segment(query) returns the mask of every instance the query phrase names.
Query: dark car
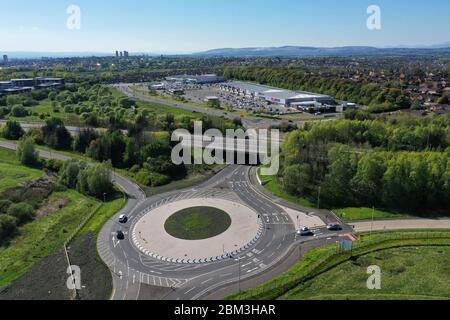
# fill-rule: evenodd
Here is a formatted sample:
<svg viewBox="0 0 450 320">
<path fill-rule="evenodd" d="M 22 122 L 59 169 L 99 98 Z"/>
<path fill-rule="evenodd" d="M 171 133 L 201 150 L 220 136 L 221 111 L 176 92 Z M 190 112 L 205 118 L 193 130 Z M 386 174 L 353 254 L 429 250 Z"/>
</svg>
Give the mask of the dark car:
<svg viewBox="0 0 450 320">
<path fill-rule="evenodd" d="M 327 226 L 327 229 L 330 231 L 341 231 L 342 229 L 342 227 L 338 224 L 331 224 Z"/>
<path fill-rule="evenodd" d="M 305 227 L 297 231 L 297 233 L 298 235 L 303 237 L 304 236 L 312 236 L 315 234 L 307 227 Z"/>
<path fill-rule="evenodd" d="M 125 238 L 125 236 L 123 232 L 122 231 L 118 231 L 117 234 L 117 239 L 120 240 L 124 240 Z"/>
</svg>

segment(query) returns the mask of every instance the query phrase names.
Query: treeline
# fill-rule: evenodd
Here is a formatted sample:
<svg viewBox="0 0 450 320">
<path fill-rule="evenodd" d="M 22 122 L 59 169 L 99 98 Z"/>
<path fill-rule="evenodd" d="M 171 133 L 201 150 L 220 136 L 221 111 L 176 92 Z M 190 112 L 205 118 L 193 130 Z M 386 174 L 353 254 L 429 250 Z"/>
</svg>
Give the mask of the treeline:
<svg viewBox="0 0 450 320">
<path fill-rule="evenodd" d="M 366 81 L 354 81 L 337 77 L 324 77 L 310 74 L 299 68 L 287 67 L 282 68 L 272 67 L 225 67 L 222 74 L 229 79 L 236 79 L 246 81 L 252 81 L 273 86 L 296 90 L 301 90 L 330 95 L 339 100 L 354 102 L 363 105 L 370 106 L 370 110 L 374 112 L 391 111 L 401 109 L 410 108 L 412 103 L 410 99 L 403 91 L 401 87 L 393 86 L 388 84 L 384 85 Z"/>
<path fill-rule="evenodd" d="M 364 206 L 411 210 L 441 210 L 450 209 L 450 116 L 425 119 L 402 118 L 395 120 L 339 120 L 335 122 L 326 122 L 306 125 L 303 129 L 292 132 L 283 145 L 283 160 L 280 181 L 285 191 L 293 195 L 315 199 L 321 191 L 321 197 L 325 204 L 332 207 L 351 206 Z"/>
<path fill-rule="evenodd" d="M 103 132 L 92 128 L 81 129 L 73 138 L 61 119 L 52 118 L 47 120 L 45 126 L 32 128 L 25 132 L 17 121 L 8 121 L 0 130 L 0 135 L 6 139 L 15 140 L 30 138 L 38 145 L 44 145 L 57 150 L 75 151 L 101 163 L 110 162 L 113 168 L 127 169 L 141 185 L 156 187 L 167 184 L 172 181 L 184 178 L 188 172 L 187 168 L 183 165 L 174 165 L 171 159 L 172 145 L 170 131 L 152 132 L 147 131 L 149 118 L 141 112 L 127 132 L 120 130 L 113 126 Z M 240 124 L 224 122 L 222 118 L 203 116 L 203 129 L 216 128 L 240 127 Z M 194 130 L 194 118 L 183 118 L 177 125 L 174 118 L 170 113 L 164 117 L 168 127 L 175 129 L 178 124 L 189 130 Z"/>
</svg>

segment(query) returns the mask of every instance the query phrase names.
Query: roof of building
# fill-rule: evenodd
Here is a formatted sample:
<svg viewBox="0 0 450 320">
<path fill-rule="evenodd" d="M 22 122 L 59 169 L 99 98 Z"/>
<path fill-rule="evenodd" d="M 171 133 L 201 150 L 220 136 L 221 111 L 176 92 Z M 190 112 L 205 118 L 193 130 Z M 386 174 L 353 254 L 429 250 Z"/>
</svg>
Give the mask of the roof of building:
<svg viewBox="0 0 450 320">
<path fill-rule="evenodd" d="M 257 93 L 261 95 L 273 98 L 284 99 L 286 100 L 291 99 L 301 99 L 312 98 L 310 99 L 319 98 L 330 98 L 326 95 L 312 93 L 303 91 L 295 91 L 277 88 L 269 86 L 249 83 L 236 81 L 237 82 L 230 82 L 223 85 L 227 86 L 237 88 L 241 90 L 246 91 Z"/>
</svg>

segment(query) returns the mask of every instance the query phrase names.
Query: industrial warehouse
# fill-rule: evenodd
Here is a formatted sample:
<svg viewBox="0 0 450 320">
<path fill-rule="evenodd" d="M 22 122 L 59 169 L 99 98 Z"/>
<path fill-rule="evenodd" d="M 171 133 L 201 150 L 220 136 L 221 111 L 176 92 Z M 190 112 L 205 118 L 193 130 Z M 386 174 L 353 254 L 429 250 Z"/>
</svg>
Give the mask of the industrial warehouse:
<svg viewBox="0 0 450 320">
<path fill-rule="evenodd" d="M 237 95 L 244 96 L 274 104 L 282 105 L 286 107 L 296 107 L 301 109 L 313 106 L 330 104 L 328 105 L 335 105 L 334 99 L 332 97 L 325 95 L 317 94 L 301 91 L 293 91 L 262 85 L 240 82 L 230 82 L 228 83 L 224 83 L 220 85 L 220 89 L 223 91 L 232 93 Z"/>
<path fill-rule="evenodd" d="M 227 81 L 224 77 L 214 74 L 206 74 L 202 75 L 179 75 L 166 77 L 164 82 L 159 83 L 155 83 L 148 85 L 151 89 L 170 96 L 187 99 L 188 101 L 212 103 L 216 105 L 228 106 L 234 109 L 244 110 L 248 112 L 260 112 L 279 115 L 284 114 L 291 114 L 301 112 L 318 115 L 325 113 L 340 113 L 344 111 L 348 108 L 356 108 L 355 104 L 347 102 L 337 101 L 331 96 L 303 91 L 298 91 L 283 89 L 265 85 L 239 81 Z"/>
<path fill-rule="evenodd" d="M 11 94 L 28 92 L 37 89 L 52 88 L 56 88 L 63 87 L 66 81 L 62 78 L 52 78 L 36 77 L 38 78 L 16 79 L 12 79 L 9 81 L 0 81 L 0 94 Z"/>
</svg>

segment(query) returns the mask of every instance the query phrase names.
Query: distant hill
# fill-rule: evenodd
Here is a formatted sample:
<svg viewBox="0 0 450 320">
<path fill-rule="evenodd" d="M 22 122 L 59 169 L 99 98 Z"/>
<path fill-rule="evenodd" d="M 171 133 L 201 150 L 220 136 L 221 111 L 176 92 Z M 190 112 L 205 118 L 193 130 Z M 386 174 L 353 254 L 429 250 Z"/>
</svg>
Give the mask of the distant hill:
<svg viewBox="0 0 450 320">
<path fill-rule="evenodd" d="M 351 46 L 324 48 L 314 47 L 293 46 L 273 47 L 251 48 L 224 48 L 195 53 L 194 55 L 203 56 L 235 56 L 240 57 L 251 56 L 255 57 L 280 56 L 342 56 L 379 55 L 407 55 L 440 54 L 450 54 L 450 43 L 448 47 L 406 48 L 380 48 L 364 46 Z"/>
</svg>

